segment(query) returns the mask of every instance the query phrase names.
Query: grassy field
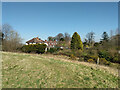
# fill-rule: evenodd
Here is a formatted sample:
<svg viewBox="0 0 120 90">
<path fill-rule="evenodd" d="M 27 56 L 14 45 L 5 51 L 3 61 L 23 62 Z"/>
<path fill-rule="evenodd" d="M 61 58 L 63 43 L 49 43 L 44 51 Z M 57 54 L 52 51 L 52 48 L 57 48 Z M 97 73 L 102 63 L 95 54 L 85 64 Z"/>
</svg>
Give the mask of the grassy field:
<svg viewBox="0 0 120 90">
<path fill-rule="evenodd" d="M 97 66 L 94 64 L 90 64 L 85 62 L 71 61 L 68 57 L 62 56 L 45 55 L 32 54 L 18 53 L 2 52 L 3 63 L 2 64 L 2 75 L 3 73 L 2 82 L 2 87 L 5 88 L 117 88 L 118 86 L 118 76 L 117 69 L 113 69 L 109 67 L 101 66 Z"/>
</svg>

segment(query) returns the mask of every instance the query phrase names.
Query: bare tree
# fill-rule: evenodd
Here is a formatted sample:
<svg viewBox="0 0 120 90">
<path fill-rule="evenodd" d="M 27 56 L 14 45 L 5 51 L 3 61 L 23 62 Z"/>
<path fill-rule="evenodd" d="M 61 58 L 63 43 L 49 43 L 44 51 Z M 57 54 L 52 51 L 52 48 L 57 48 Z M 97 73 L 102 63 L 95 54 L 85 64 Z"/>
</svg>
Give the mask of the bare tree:
<svg viewBox="0 0 120 90">
<path fill-rule="evenodd" d="M 115 32 L 116 35 L 120 34 L 119 31 L 118 27 Z"/>
<path fill-rule="evenodd" d="M 64 39 L 67 44 L 71 39 L 70 34 L 69 35 L 66 31 L 66 33 L 64 33 Z"/>
<path fill-rule="evenodd" d="M 64 35 L 61 33 L 60 33 L 56 36 L 56 40 L 59 41 L 60 41 L 61 38 L 64 38 Z"/>
<path fill-rule="evenodd" d="M 88 40 L 88 43 L 91 45 L 93 45 L 94 41 L 94 36 L 95 38 L 94 34 L 96 33 L 93 32 L 91 32 L 86 35 L 86 36 Z"/>
<path fill-rule="evenodd" d="M 4 51 L 14 51 L 19 47 L 23 44 L 22 43 L 21 44 L 22 40 L 20 36 L 17 32 L 13 30 L 11 26 L 8 24 L 4 24 L 2 28 L 2 33 L 4 34 L 2 46 Z"/>
<path fill-rule="evenodd" d="M 119 28 L 115 29 L 117 30 L 111 30 L 110 33 L 110 39 L 109 46 L 114 47 L 114 46 L 118 46 L 120 38 Z"/>
<path fill-rule="evenodd" d="M 2 43 L 4 34 L 2 32 L 2 27 L 0 25 L 0 52 L 2 49 Z"/>
<path fill-rule="evenodd" d="M 112 39 L 113 34 L 113 30 L 110 30 L 110 39 Z"/>
<path fill-rule="evenodd" d="M 12 27 L 8 24 L 4 24 L 2 27 L 2 31 L 4 34 L 4 40 L 9 40 L 10 32 L 12 29 Z"/>
</svg>

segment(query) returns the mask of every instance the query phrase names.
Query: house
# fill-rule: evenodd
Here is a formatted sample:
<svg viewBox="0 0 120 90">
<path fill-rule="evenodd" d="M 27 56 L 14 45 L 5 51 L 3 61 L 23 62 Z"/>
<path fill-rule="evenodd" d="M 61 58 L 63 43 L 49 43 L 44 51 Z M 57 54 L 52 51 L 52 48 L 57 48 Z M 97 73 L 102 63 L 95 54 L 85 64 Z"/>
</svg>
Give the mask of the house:
<svg viewBox="0 0 120 90">
<path fill-rule="evenodd" d="M 26 42 L 26 45 L 33 44 L 42 44 L 42 43 L 46 44 L 48 48 L 52 48 L 56 46 L 57 44 L 57 42 L 55 41 L 49 41 L 45 40 L 45 41 L 40 39 L 37 37 L 35 38 L 34 38 Z"/>
<path fill-rule="evenodd" d="M 37 37 L 38 38 L 34 38 L 26 42 L 26 45 L 33 44 L 35 44 L 40 43 L 40 44 L 44 41 L 42 40 Z"/>
</svg>

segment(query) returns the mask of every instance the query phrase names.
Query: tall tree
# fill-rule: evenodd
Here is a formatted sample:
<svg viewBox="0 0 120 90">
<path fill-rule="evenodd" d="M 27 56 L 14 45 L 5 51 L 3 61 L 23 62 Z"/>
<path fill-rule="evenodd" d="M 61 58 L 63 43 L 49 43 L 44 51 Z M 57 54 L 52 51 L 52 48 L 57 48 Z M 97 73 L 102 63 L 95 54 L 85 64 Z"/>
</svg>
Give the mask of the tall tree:
<svg viewBox="0 0 120 90">
<path fill-rule="evenodd" d="M 70 34 L 66 32 L 67 33 L 64 33 L 65 46 L 69 48 L 70 48 L 70 44 L 71 38 Z"/>
<path fill-rule="evenodd" d="M 76 32 L 75 31 L 72 37 L 71 44 L 71 49 L 74 50 L 79 50 L 79 49 L 83 50 L 83 44 L 81 40 L 80 35 Z"/>
<path fill-rule="evenodd" d="M 22 39 L 18 33 L 19 32 L 14 31 L 10 25 L 8 24 L 4 24 L 2 28 L 2 32 L 4 36 L 3 38 L 2 49 L 5 51 L 14 51 L 19 47 L 21 47 L 22 43 Z"/>
<path fill-rule="evenodd" d="M 8 24 L 3 24 L 2 29 L 2 33 L 4 33 L 4 40 L 9 40 L 10 35 L 10 31 L 14 29 Z"/>
<path fill-rule="evenodd" d="M 2 46 L 1 48 L 2 44 L 2 43 L 4 35 L 2 32 L 2 30 L 0 26 L 0 50 L 2 50 Z"/>
<path fill-rule="evenodd" d="M 67 44 L 71 39 L 70 34 L 66 33 L 64 33 L 64 39 Z"/>
<path fill-rule="evenodd" d="M 88 43 L 91 45 L 93 45 L 94 41 L 94 36 L 95 38 L 94 34 L 96 33 L 93 32 L 91 32 L 86 35 L 86 36 L 88 40 Z"/>
</svg>

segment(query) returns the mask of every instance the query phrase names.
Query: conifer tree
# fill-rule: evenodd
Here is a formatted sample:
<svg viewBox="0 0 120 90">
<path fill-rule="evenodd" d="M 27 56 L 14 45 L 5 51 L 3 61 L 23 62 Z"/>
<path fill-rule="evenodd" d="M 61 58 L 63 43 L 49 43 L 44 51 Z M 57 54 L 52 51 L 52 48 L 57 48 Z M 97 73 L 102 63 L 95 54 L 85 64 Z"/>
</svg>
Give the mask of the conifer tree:
<svg viewBox="0 0 120 90">
<path fill-rule="evenodd" d="M 71 49 L 74 50 L 83 50 L 83 44 L 81 40 L 80 35 L 76 32 L 75 31 L 72 37 L 71 44 Z"/>
<path fill-rule="evenodd" d="M 109 38 L 107 32 L 103 32 L 102 37 L 103 39 L 100 40 L 104 41 L 108 42 Z"/>
</svg>

